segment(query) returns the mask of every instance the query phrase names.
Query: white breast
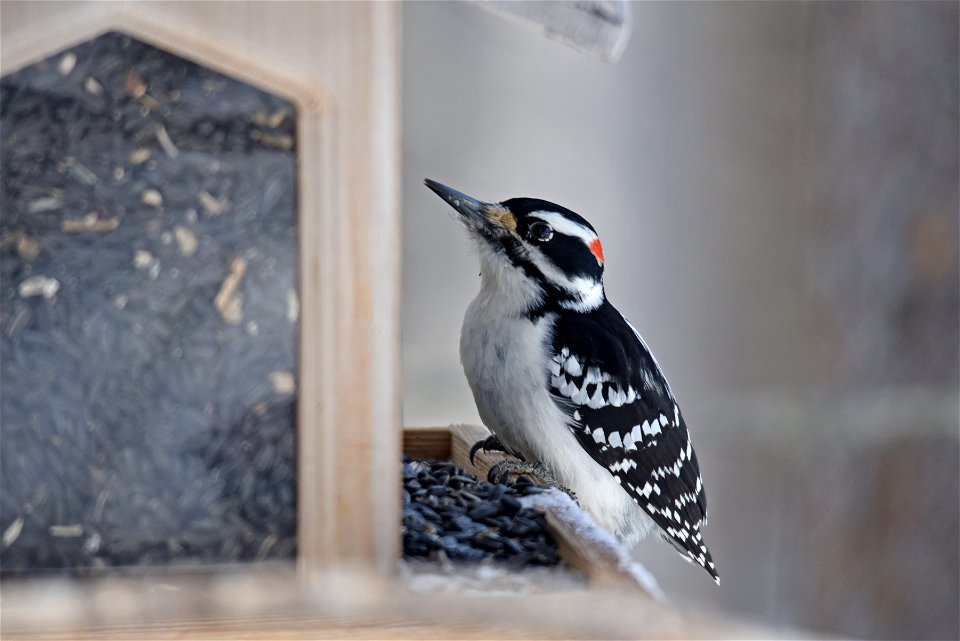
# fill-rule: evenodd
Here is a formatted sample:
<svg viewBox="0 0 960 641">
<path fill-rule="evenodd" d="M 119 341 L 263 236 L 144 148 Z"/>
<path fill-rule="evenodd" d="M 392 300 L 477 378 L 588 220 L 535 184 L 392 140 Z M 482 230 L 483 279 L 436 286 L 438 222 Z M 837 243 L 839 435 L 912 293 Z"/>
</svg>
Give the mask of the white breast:
<svg viewBox="0 0 960 641">
<path fill-rule="evenodd" d="M 592 513 L 599 524 L 632 544 L 644 535 L 654 524 L 621 487 L 615 477 L 591 458 L 581 447 L 567 423 L 568 419 L 549 394 L 547 383 L 548 347 L 555 317 L 549 313 L 533 323 L 518 311 L 523 293 L 510 297 L 504 297 L 503 280 L 516 275 L 503 272 L 492 274 L 485 269 L 480 293 L 466 311 L 460 345 L 461 360 L 482 420 L 508 448 L 532 462 L 541 462 L 561 483 L 575 492 L 582 506 Z"/>
</svg>

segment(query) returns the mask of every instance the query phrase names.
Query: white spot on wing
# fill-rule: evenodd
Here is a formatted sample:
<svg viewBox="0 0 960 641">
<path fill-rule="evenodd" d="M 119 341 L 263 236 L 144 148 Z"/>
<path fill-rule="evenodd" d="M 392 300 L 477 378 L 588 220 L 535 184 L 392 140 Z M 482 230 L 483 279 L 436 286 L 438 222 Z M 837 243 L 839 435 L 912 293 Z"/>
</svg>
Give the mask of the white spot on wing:
<svg viewBox="0 0 960 641">
<path fill-rule="evenodd" d="M 569 387 L 574 391 L 570 397 L 572 402 L 578 405 L 585 405 L 589 400 L 586 394 L 586 384 L 585 382 L 583 388 L 577 388 L 572 382 Z"/>
<path fill-rule="evenodd" d="M 579 377 L 582 372 L 582 368 L 580 363 L 575 356 L 571 355 L 566 360 L 563 366 L 565 371 L 572 376 Z"/>
<path fill-rule="evenodd" d="M 593 395 L 589 400 L 588 404 L 590 408 L 598 409 L 606 405 L 605 404 L 602 393 L 602 385 L 598 384 L 597 383 L 595 391 Z M 585 388 L 588 383 L 585 382 Z"/>
<path fill-rule="evenodd" d="M 645 421 L 642 426 L 643 433 L 652 436 L 661 433 L 660 425 L 654 421 Z"/>
<path fill-rule="evenodd" d="M 624 393 L 617 387 L 612 387 L 610 391 L 609 398 L 610 404 L 615 407 L 621 407 L 624 403 L 626 397 Z"/>
</svg>

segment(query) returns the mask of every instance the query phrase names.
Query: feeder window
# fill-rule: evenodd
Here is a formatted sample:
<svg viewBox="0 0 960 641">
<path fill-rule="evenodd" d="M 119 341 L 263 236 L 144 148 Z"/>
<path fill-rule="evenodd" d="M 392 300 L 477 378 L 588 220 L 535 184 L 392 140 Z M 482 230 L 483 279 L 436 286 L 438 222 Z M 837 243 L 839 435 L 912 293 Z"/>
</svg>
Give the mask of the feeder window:
<svg viewBox="0 0 960 641">
<path fill-rule="evenodd" d="M 297 110 L 286 100 L 119 33 L 107 33 L 3 77 L 0 104 L 0 208 L 0 349 L 2 353 L 0 412 L 0 567 L 5 577 L 42 570 L 86 571 L 117 566 L 243 562 L 296 557 L 298 319 Z"/>
</svg>

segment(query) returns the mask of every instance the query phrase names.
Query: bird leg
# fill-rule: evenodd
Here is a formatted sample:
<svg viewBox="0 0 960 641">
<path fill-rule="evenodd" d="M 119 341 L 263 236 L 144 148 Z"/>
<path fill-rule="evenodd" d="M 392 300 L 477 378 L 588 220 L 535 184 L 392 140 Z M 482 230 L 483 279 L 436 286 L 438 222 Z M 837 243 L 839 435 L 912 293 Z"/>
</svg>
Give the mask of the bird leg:
<svg viewBox="0 0 960 641">
<path fill-rule="evenodd" d="M 518 461 L 504 460 L 491 467 L 488 473 L 488 481 L 492 483 L 501 483 L 506 482 L 511 474 L 518 476 L 522 475 L 533 476 L 567 494 L 575 501 L 577 500 L 576 494 L 570 489 L 561 484 L 546 468 L 542 463 L 532 463 L 524 461 Z"/>
</svg>

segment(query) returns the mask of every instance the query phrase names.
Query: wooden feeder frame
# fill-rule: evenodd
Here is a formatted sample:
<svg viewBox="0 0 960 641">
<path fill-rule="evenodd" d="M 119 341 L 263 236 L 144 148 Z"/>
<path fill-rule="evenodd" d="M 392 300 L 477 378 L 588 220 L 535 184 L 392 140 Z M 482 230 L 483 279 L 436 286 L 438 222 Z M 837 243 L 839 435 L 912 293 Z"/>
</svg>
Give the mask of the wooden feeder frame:
<svg viewBox="0 0 960 641">
<path fill-rule="evenodd" d="M 398 556 L 399 489 L 400 393 L 399 346 L 400 233 L 399 210 L 399 5 L 392 3 L 324 4 L 301 7 L 301 20 L 283 16 L 296 6 L 221 2 L 183 4 L 107 2 L 75 3 L 3 3 L 0 74 L 7 74 L 110 31 L 117 31 L 291 101 L 297 111 L 297 179 L 300 322 L 298 393 L 298 567 L 304 577 L 343 563 L 364 563 L 389 572 Z"/>
</svg>

